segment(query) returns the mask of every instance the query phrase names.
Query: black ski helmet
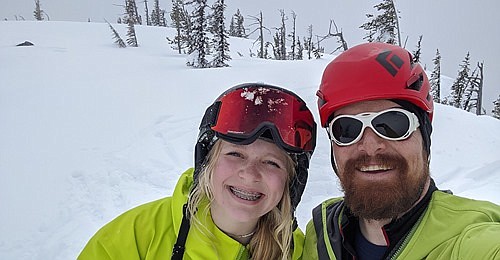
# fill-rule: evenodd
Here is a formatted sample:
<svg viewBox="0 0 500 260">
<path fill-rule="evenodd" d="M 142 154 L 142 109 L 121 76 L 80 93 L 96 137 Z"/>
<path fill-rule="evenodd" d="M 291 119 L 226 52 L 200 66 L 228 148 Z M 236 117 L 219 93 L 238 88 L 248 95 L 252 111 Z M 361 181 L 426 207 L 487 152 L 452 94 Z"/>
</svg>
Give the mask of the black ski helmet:
<svg viewBox="0 0 500 260">
<path fill-rule="evenodd" d="M 290 194 L 292 207 L 294 211 L 300 201 L 307 181 L 309 162 L 316 144 L 316 125 L 313 115 L 301 98 L 291 91 L 275 86 L 259 83 L 246 83 L 232 87 L 219 96 L 206 110 L 200 125 L 198 138 L 195 147 L 195 158 L 194 185 L 197 185 L 200 172 L 206 162 L 206 158 L 215 143 L 219 138 L 235 144 L 250 144 L 260 137 L 264 136 L 271 139 L 277 145 L 288 153 L 296 163 L 296 175 L 290 182 Z"/>
</svg>

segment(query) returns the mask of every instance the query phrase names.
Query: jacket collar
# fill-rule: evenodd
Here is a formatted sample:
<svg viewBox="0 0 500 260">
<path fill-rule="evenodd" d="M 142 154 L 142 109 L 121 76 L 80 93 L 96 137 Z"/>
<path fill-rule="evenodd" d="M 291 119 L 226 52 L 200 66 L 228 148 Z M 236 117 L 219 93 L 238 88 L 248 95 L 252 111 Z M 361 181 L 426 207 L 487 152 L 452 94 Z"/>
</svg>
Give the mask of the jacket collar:
<svg viewBox="0 0 500 260">
<path fill-rule="evenodd" d="M 383 228 L 388 240 L 388 249 L 385 256 L 392 254 L 394 250 L 396 250 L 412 228 L 418 221 L 420 217 L 425 211 L 430 201 L 433 192 L 437 190 L 434 180 L 431 177 L 429 188 L 421 201 L 420 201 L 409 211 L 400 218 L 395 219 L 383 227 Z M 354 216 L 343 202 L 344 208 L 341 220 L 341 233 L 343 237 L 343 248 L 348 251 L 350 255 L 355 255 L 354 246 L 354 240 L 357 229 L 359 229 L 358 218 Z"/>
</svg>

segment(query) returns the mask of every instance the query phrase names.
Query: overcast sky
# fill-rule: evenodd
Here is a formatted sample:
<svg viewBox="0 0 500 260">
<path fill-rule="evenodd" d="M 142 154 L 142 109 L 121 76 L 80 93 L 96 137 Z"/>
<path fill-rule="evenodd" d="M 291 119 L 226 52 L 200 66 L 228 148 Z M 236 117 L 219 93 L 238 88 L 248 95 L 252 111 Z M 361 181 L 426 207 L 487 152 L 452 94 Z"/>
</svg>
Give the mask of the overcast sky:
<svg viewBox="0 0 500 260">
<path fill-rule="evenodd" d="M 500 2 L 496 0 L 466 1 L 454 0 L 429 0 L 411 1 L 395 0 L 396 6 L 400 13 L 400 23 L 403 40 L 407 38 L 407 49 L 414 50 L 419 36 L 423 34 L 422 49 L 422 63 L 432 70 L 436 49 L 440 50 L 442 61 L 441 69 L 442 74 L 455 78 L 459 69 L 459 65 L 469 51 L 472 65 L 474 68 L 478 61 L 484 61 L 485 85 L 483 106 L 490 112 L 493 107 L 492 103 L 500 94 L 500 31 L 497 27 L 500 23 Z M 375 13 L 373 6 L 382 0 L 363 1 L 359 0 L 348 1 L 332 0 L 273 0 L 232 1 L 226 0 L 228 6 L 226 18 L 235 13 L 238 7 L 248 23 L 250 23 L 249 15 L 256 15 L 259 11 L 263 12 L 265 25 L 271 29 L 279 25 L 279 9 L 283 9 L 288 16 L 292 10 L 297 14 L 297 27 L 300 34 L 304 35 L 308 25 L 313 24 L 314 34 L 323 35 L 327 33 L 330 19 L 334 19 L 337 25 L 343 32 L 349 46 L 364 42 L 365 31 L 358 27 L 366 21 L 365 13 Z M 105 19 L 115 21 L 123 12 L 123 0 L 40 0 L 43 9 L 49 16 L 52 21 L 88 21 L 101 22 Z M 33 20 L 34 0 L 0 0 L 0 19 L 15 20 L 15 16 L 21 16 L 28 20 Z M 171 0 L 160 0 L 161 9 L 170 10 Z M 136 0 L 140 11 L 144 11 L 143 0 Z M 148 1 L 151 10 L 153 0 Z"/>
</svg>

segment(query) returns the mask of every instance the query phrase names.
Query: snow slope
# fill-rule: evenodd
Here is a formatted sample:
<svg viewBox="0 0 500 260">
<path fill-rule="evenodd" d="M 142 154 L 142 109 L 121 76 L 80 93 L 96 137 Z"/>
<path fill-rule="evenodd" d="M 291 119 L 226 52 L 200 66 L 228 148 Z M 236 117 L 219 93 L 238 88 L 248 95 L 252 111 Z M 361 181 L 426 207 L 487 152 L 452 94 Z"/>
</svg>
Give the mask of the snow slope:
<svg viewBox="0 0 500 260">
<path fill-rule="evenodd" d="M 287 61 L 262 60 L 250 57 L 251 40 L 230 38 L 232 56 L 231 67 L 219 69 L 192 69 L 185 66 L 186 56 L 177 54 L 168 45 L 164 37 L 174 35 L 172 28 L 136 27 L 140 47 L 120 49 L 114 45 L 107 24 L 64 22 L 0 22 L 0 156 L 0 259 L 75 259 L 89 238 L 103 225 L 126 210 L 143 203 L 170 195 L 179 175 L 193 164 L 193 149 L 199 123 L 206 107 L 225 89 L 242 82 L 264 82 L 289 88 L 303 97 L 318 119 L 315 95 L 323 69 L 333 57 L 326 55 L 319 60 Z M 431 173 L 440 189 L 450 189 L 459 195 L 500 203 L 500 121 L 488 116 L 477 116 L 448 106 L 436 105 L 432 143 Z M 313 156 L 308 183 L 297 213 L 299 224 L 303 229 L 310 217 L 310 210 L 324 199 L 341 194 L 330 165 L 329 145 L 324 129 L 319 129 L 317 150 Z M 25 40 L 33 42 L 33 47 L 14 47 Z M 127 29 L 121 25 L 114 26 L 124 36 Z"/>
</svg>

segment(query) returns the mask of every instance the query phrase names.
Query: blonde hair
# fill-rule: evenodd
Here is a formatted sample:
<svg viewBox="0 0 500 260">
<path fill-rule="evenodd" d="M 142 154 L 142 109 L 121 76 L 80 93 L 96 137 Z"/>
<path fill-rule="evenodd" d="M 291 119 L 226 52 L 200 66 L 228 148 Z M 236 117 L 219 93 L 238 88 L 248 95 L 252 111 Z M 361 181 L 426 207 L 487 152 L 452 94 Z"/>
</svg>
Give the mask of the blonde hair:
<svg viewBox="0 0 500 260">
<path fill-rule="evenodd" d="M 249 252 L 252 259 L 280 259 L 285 260 L 291 257 L 292 236 L 293 232 L 293 217 L 289 186 L 291 179 L 296 176 L 295 167 L 295 161 L 287 154 L 286 170 L 289 174 L 285 184 L 285 187 L 282 198 L 276 207 L 259 219 L 256 232 L 250 241 L 249 246 Z M 195 213 L 200 210 L 201 216 L 206 216 L 208 215 L 213 198 L 212 176 L 214 171 L 215 165 L 220 155 L 222 145 L 219 139 L 213 146 L 207 156 L 207 158 L 198 176 L 197 184 L 192 188 L 188 201 L 188 212 L 191 217 L 190 220 L 192 226 L 198 228 L 203 232 L 207 230 L 201 223 Z M 200 208 L 200 205 L 205 205 Z"/>
</svg>

